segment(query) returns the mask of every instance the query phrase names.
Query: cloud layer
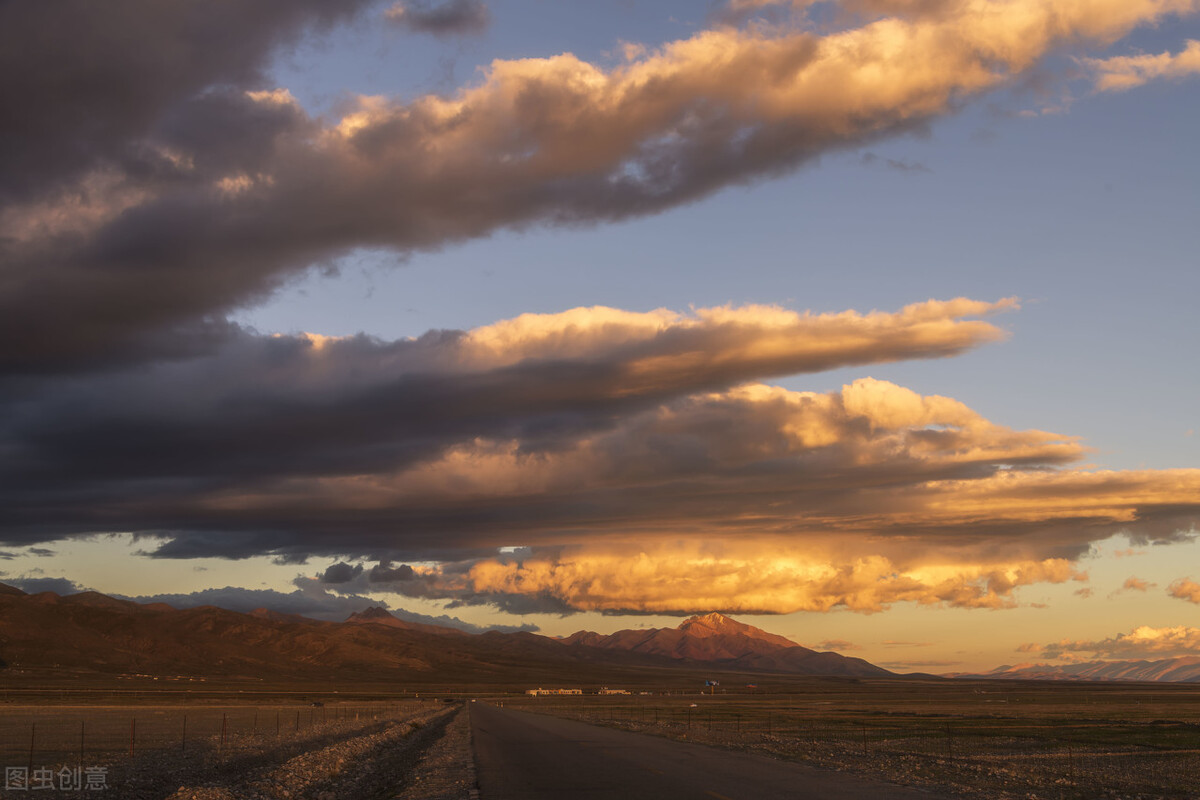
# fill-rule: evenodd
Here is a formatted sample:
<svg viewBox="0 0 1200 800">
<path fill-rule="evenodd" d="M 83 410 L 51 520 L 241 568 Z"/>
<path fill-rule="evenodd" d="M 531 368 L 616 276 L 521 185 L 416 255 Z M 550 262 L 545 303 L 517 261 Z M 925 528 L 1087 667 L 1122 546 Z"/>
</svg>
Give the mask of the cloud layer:
<svg viewBox="0 0 1200 800">
<path fill-rule="evenodd" d="M 1123 530 L 1138 542 L 1190 537 L 1200 516 L 1200 470 L 1105 472 L 1074 468 L 1086 450 L 1072 436 L 1004 428 L 955 401 L 865 377 L 829 394 L 786 391 L 762 382 L 776 376 L 960 354 L 1005 335 L 983 316 L 1015 307 L 1015 301 L 933 300 L 893 312 L 802 314 L 768 305 L 643 312 L 597 307 L 519 317 L 469 331 L 433 330 L 414 340 L 261 335 L 229 323 L 228 312 L 263 300 L 290 277 L 361 247 L 411 253 L 528 225 L 587 225 L 654 213 L 732 186 L 790 171 L 820 155 L 912 130 L 1028 73 L 1060 47 L 1105 47 L 1140 26 L 1200 10 L 1200 0 L 855 0 L 842 27 L 811 26 L 800 2 L 774 22 L 721 25 L 654 47 L 629 46 L 616 63 L 590 63 L 572 55 L 495 61 L 457 92 L 409 98 L 350 95 L 335 114 L 320 115 L 266 77 L 266 64 L 284 48 L 366 13 L 437 34 L 479 31 L 487 22 L 481 2 L 375 4 L 280 0 L 236 4 L 71 1 L 0 6 L 0 109 L 17 124 L 0 133 L 0 544 L 27 545 L 113 530 L 165 537 L 157 556 L 356 557 L 322 575 L 324 587 L 368 586 L 460 603 L 493 603 L 513 610 L 696 611 L 880 610 L 897 601 L 1002 609 L 1022 585 L 1083 579 L 1073 562 L 1094 541 Z M 1088 62 L 1106 89 L 1188 71 L 1192 46 L 1178 56 Z M 727 9 L 739 19 L 773 4 L 753 1 Z"/>
<path fill-rule="evenodd" d="M 993 303 L 959 299 L 916 304 L 894 312 L 807 314 L 760 306 L 637 313 L 602 307 L 520 317 L 469 331 L 435 331 L 414 340 L 386 343 L 364 338 L 244 336 L 210 357 L 76 379 L 46 378 L 6 407 L 0 445 L 14 458 L 2 476 L 3 541 L 28 544 L 82 533 L 126 531 L 167 537 L 153 554 L 168 557 L 273 555 L 295 561 L 314 555 L 371 557 L 374 567 L 337 563 L 322 575 L 322 585 L 339 592 L 386 591 L 462 604 L 490 603 L 512 610 L 686 613 L 703 609 L 743 612 L 849 609 L 872 613 L 899 601 L 993 609 L 1013 606 L 1019 586 L 1086 579 L 1072 563 L 1095 541 L 1122 530 L 1136 542 L 1190 537 L 1200 516 L 1200 470 L 1105 472 L 1069 468 L 1087 451 L 1073 437 L 996 425 L 950 397 L 925 396 L 889 382 L 862 378 L 833 393 L 795 392 L 759 383 L 757 377 L 959 353 L 1004 335 L 981 316 L 1016 307 L 1012 300 Z"/>
<path fill-rule="evenodd" d="M 1158 658 L 1173 656 L 1200 654 L 1200 628 L 1184 626 L 1165 627 L 1139 626 L 1129 633 L 1095 641 L 1073 640 L 1065 639 L 1049 645 L 1027 644 L 1020 647 L 1021 652 L 1038 653 L 1047 658 L 1077 661 L 1095 658 L 1118 659 Z"/>
<path fill-rule="evenodd" d="M 427 249 L 528 224 L 588 224 L 653 213 L 726 187 L 790 170 L 823 153 L 911 130 L 1034 68 L 1042 57 L 1067 43 L 1104 45 L 1170 14 L 1194 13 L 1200 0 L 964 0 L 936 4 L 936 12 L 887 16 L 817 36 L 807 24 L 715 28 L 653 48 L 630 48 L 628 60 L 608 67 L 569 55 L 493 61 L 479 82 L 447 96 L 428 95 L 405 102 L 378 96 L 355 96 L 338 119 L 317 117 L 263 77 L 262 66 L 271 52 L 360 11 L 365 3 L 271 2 L 212 10 L 208 4 L 122 0 L 99 11 L 91 3 L 8 5 L 1 14 L 7 83 L 0 86 L 0 108 L 25 120 L 3 143 L 0 245 L 0 372 L 25 374 L 99 367 L 114 362 L 207 353 L 234 335 L 222 318 L 231 309 L 263 299 L 289 276 L 355 248 Z M 435 16 L 475 5 L 420 6 Z M 45 63 L 50 54 L 67 53 L 68 61 Z M 883 4 L 888 14 L 911 4 Z M 401 20 L 419 12 L 409 3 Z"/>
</svg>

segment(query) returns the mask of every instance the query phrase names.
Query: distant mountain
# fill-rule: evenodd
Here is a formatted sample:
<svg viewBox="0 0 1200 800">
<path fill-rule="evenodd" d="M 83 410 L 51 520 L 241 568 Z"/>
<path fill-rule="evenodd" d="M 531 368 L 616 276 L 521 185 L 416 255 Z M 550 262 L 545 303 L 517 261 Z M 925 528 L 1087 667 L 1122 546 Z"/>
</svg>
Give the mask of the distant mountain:
<svg viewBox="0 0 1200 800">
<path fill-rule="evenodd" d="M 360 612 L 352 613 L 346 621 L 347 624 L 377 624 L 404 630 L 420 631 L 433 634 L 465 636 L 470 634 L 460 629 L 449 627 L 409 621 L 400 619 L 383 607 L 375 606 Z"/>
<path fill-rule="evenodd" d="M 608 636 L 580 633 L 564 641 L 525 632 L 490 631 L 480 634 L 402 620 L 381 608 L 367 609 L 338 624 L 260 608 L 247 614 L 210 606 L 176 609 L 163 603 L 143 604 L 90 592 L 61 596 L 52 592 L 29 594 L 0 583 L 0 668 L 6 676 L 87 675 L 145 675 L 174 680 L 184 677 L 330 683 L 360 681 L 455 684 L 598 684 L 619 681 L 660 681 L 666 676 L 703 671 L 779 672 L 803 675 L 875 676 L 891 674 L 864 661 L 808 650 L 787 639 L 715 614 L 691 618 L 675 629 L 656 631 L 624 631 Z"/>
<path fill-rule="evenodd" d="M 426 625 L 416 631 L 400 620 L 390 623 L 377 613 L 342 623 L 327 622 L 260 609 L 250 615 L 209 606 L 178 609 L 160 603 L 144 605 L 91 593 L 61 596 L 51 592 L 27 594 L 0 584 L 0 666 L 7 674 L 112 675 L 132 674 L 262 680 L 432 682 L 451 684 L 562 681 L 566 675 L 576 682 L 604 682 L 651 668 L 660 669 L 664 660 L 631 653 L 606 653 L 589 649 L 572 650 L 549 638 L 530 634 L 489 633 L 476 635 Z"/>
<path fill-rule="evenodd" d="M 690 617 L 675 628 L 624 630 L 606 635 L 582 630 L 560 640 L 567 645 L 627 651 L 676 659 L 715 663 L 732 669 L 812 675 L 885 676 L 891 673 L 862 659 L 846 657 L 836 653 L 810 650 L 786 638 L 737 621 L 718 613 Z"/>
<path fill-rule="evenodd" d="M 1028 664 L 1012 666 L 1002 666 L 984 674 L 953 674 L 945 677 L 957 677 L 1042 680 L 1109 681 L 1182 682 L 1200 682 L 1200 656 L 1182 656 L 1160 660 L 1100 661 L 1066 665 Z"/>
</svg>

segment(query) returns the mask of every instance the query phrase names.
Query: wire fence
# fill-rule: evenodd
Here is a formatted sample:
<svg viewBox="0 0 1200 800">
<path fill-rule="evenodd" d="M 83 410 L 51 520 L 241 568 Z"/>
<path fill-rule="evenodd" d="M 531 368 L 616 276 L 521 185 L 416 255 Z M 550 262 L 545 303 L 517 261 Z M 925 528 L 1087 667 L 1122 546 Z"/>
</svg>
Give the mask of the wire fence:
<svg viewBox="0 0 1200 800">
<path fill-rule="evenodd" d="M 3 797 L 30 790 L 74 788 L 83 790 L 90 781 L 103 789 L 113 774 L 124 774 L 134 767 L 168 771 L 173 766 L 245 761 L 269 751 L 299 751 L 392 721 L 409 719 L 431 707 L 426 701 L 403 701 L 387 703 L 244 706 L 226 705 L 75 707 L 47 706 L 9 707 L 0 712 L 0 764 L 4 769 Z"/>
<path fill-rule="evenodd" d="M 780 756 L 884 776 L 899 783 L 971 786 L 982 792 L 1051 790 L 1051 797 L 1094 797 L 1101 791 L 1141 793 L 1153 796 L 1194 796 L 1200 786 L 1200 723 L 1174 719 L 1136 721 L 1109 719 L 1032 718 L 964 715 L 951 717 L 910 713 L 898 719 L 882 714 L 823 713 L 814 709 L 779 709 L 763 703 L 741 705 L 724 701 L 691 703 L 615 702 L 587 698 L 573 702 L 547 702 L 541 699 L 506 701 L 512 707 L 726 747 L 763 750 Z"/>
</svg>

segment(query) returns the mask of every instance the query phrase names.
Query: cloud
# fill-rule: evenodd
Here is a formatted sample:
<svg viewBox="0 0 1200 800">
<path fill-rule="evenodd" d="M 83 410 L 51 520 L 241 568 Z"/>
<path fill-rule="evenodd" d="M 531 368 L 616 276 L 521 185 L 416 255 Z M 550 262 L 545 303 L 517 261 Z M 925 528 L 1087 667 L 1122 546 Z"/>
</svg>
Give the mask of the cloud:
<svg viewBox="0 0 1200 800">
<path fill-rule="evenodd" d="M 1059 46 L 1105 45 L 1172 13 L 1194 13 L 1200 0 L 946 2 L 933 13 L 907 14 L 905 3 L 876 4 L 893 15 L 817 36 L 806 23 L 704 30 L 605 68 L 572 55 L 493 61 L 479 81 L 447 96 L 428 95 L 405 102 L 378 96 L 353 97 L 339 119 L 309 114 L 284 88 L 265 85 L 259 70 L 271 52 L 306 32 L 354 15 L 363 5 L 277 1 L 212 17 L 211 29 L 234 33 L 209 49 L 185 20 L 211 18 L 184 3 L 162 10 L 148 0 L 126 0 L 119 10 L 74 2 L 75 17 L 39 3 L 5 7 L 9 74 L 13 76 L 0 108 L 31 117 L 3 147 L 17 192 L 0 212 L 6 280 L 0 288 L 0 371 L 27 375 L 209 353 L 238 336 L 223 315 L 268 295 L 289 277 L 359 247 L 405 252 L 439 248 L 509 227 L 593 224 L 656 213 L 727 187 L 789 171 L 824 154 L 913 130 L 1026 73 Z M 112 56 L 114 73 L 94 99 L 75 88 Z M 64 38 L 59 48 L 36 47 L 46 29 Z M 64 51 L 78 61 L 44 63 Z M 187 54 L 178 70 L 169 68 L 174 53 Z"/>
<path fill-rule="evenodd" d="M 490 25 L 491 17 L 487 5 L 479 0 L 443 0 L 437 3 L 426 0 L 401 0 L 392 5 L 385 14 L 388 19 L 418 33 L 428 33 L 436 36 L 477 35 L 486 31 Z"/>
<path fill-rule="evenodd" d="M 841 652 L 862 650 L 863 647 L 854 643 L 845 640 L 837 639 L 832 639 L 820 642 L 815 645 L 815 649 L 822 651 L 834 651 Z"/>
<path fill-rule="evenodd" d="M 611 448 L 634 427 L 654 424 L 658 409 L 701 392 L 682 408 L 711 417 L 721 409 L 703 393 L 764 375 L 816 371 L 854 364 L 952 355 L 1004 336 L 1000 328 L 974 317 L 1015 307 L 1014 301 L 987 303 L 959 300 L 915 304 L 893 313 L 802 314 L 766 305 L 639 313 L 601 308 L 520 317 L 469 331 L 433 331 L 415 340 L 380 342 L 366 337 L 262 336 L 244 334 L 213 356 L 79 379 L 45 381 L 0 405 L 0 445 L 15 458 L 0 466 L 0 496 L 8 510 L 0 526 L 2 539 L 38 541 L 97 529 L 188 533 L 191 553 L 304 555 L 321 551 L 303 529 L 348 526 L 361 532 L 344 543 L 383 556 L 401 518 L 345 513 L 345 504 L 391 505 L 431 517 L 408 528 L 406 559 L 420 554 L 422 531 L 474 513 L 469 505 L 418 512 L 412 491 L 455 470 L 482 470 L 521 455 L 526 476 L 540 459 L 589 459 L 589 451 L 611 463 L 621 454 L 595 452 L 592 442 Z M 723 402 L 744 416 L 758 407 L 787 411 L 783 397 L 743 391 Z M 896 398 L 952 420 L 972 417 L 951 400 L 918 400 L 897 389 Z M 399 492 L 392 502 L 384 499 L 389 483 Z M 313 493 L 296 505 L 292 493 Z M 688 434 L 700 444 L 705 430 Z M 319 534 L 332 546 L 336 534 Z M 854 402 L 870 402 L 860 390 Z"/>
<path fill-rule="evenodd" d="M 1081 63 L 1092 73 L 1097 92 L 1124 91 L 1141 86 L 1153 80 L 1169 79 L 1178 80 L 1200 74 L 1200 41 L 1189 40 L 1184 50 L 1175 55 L 1168 52 L 1155 55 L 1120 56 L 1103 59 L 1081 59 Z"/>
<path fill-rule="evenodd" d="M 880 662 L 880 665 L 890 669 L 936 668 L 955 666 L 962 663 L 961 661 L 947 660 L 916 660 L 912 661 L 900 661 Z"/>
<path fill-rule="evenodd" d="M 111 0 L 102 4 L 79 0 L 54 3 L 5 3 L 0 10 L 0 50 L 5 68 L 0 71 L 0 106 L 6 115 L 20 115 L 21 125 L 6 125 L 0 133 L 0 204 L 38 197 L 63 201 L 62 212 L 77 210 L 79 203 L 103 204 L 130 188 L 143 200 L 176 154 L 159 149 L 158 128 L 207 88 L 224 85 L 260 86 L 265 79 L 263 70 L 272 51 L 314 30 L 322 30 L 357 13 L 369 0 L 331 4 L 318 0 L 264 0 L 251 4 L 177 0 L 166 4 L 151 0 Z M 128 181 L 141 172 L 147 185 L 134 189 Z"/>
<path fill-rule="evenodd" d="M 339 562 L 328 567 L 320 578 L 320 582 L 324 584 L 343 584 L 348 583 L 363 573 L 363 566 L 360 564 L 352 565 L 343 562 Z"/>
<path fill-rule="evenodd" d="M 6 578 L 5 582 L 30 594 L 45 592 L 51 592 L 61 595 L 67 595 L 76 594 L 89 589 L 69 579 L 62 577 L 19 577 L 17 578 Z"/>
<path fill-rule="evenodd" d="M 410 580 L 416 575 L 411 566 L 404 564 L 394 567 L 387 560 L 372 567 L 368 575 L 369 581 L 373 583 L 391 583 Z"/>
<path fill-rule="evenodd" d="M 880 163 L 890 169 L 904 173 L 932 173 L 932 169 L 920 162 L 888 158 L 882 159 L 876 154 L 868 151 L 863 154 L 860 159 L 861 163 L 868 166 Z"/>
<path fill-rule="evenodd" d="M 1167 592 L 1172 597 L 1194 603 L 1200 604 L 1200 584 L 1193 581 L 1189 578 L 1181 578 L 1172 582 L 1169 586 Z"/>
<path fill-rule="evenodd" d="M 1072 468 L 1087 451 L 1075 437 L 997 425 L 951 397 L 925 396 L 887 381 L 861 378 L 832 393 L 796 392 L 756 382 L 759 377 L 907 358 L 947 356 L 1002 337 L 1002 330 L 976 317 L 1016 306 L 959 299 L 916 304 L 895 312 L 804 314 L 765 305 L 637 313 L 605 308 L 523 316 L 468 331 L 437 331 L 406 341 L 244 334 L 212 356 L 69 379 L 47 378 L 25 384 L 0 414 L 0 450 L 15 458 L 0 470 L 0 541 L 27 544 L 116 529 L 156 537 L 158 557 L 269 555 L 296 564 L 313 555 L 340 558 L 322 576 L 338 593 L 380 591 L 512 610 L 689 613 L 700 611 L 882 610 L 898 602 L 992 609 L 1015 607 L 1022 586 L 1087 578 L 1073 564 L 1096 542 L 1123 531 L 1134 544 L 1190 538 L 1200 517 L 1200 470 L 1117 472 Z"/>
<path fill-rule="evenodd" d="M 1129 577 L 1123 584 L 1122 589 L 1135 591 L 1144 592 L 1157 585 L 1134 577 Z"/>
<path fill-rule="evenodd" d="M 301 585 L 294 591 L 286 593 L 267 589 L 253 589 L 231 586 L 211 588 L 188 593 L 169 593 L 135 596 L 112 595 L 140 603 L 164 603 L 178 609 L 212 606 L 245 613 L 264 608 L 283 614 L 293 614 L 325 621 L 342 621 L 351 614 L 382 604 L 377 600 L 353 594 L 332 593 L 318 581 L 312 580 Z"/>
<path fill-rule="evenodd" d="M 611 547 L 604 551 L 596 547 L 564 548 L 555 556 L 536 556 L 519 560 L 493 558 L 460 565 L 418 568 L 416 579 L 398 588 L 410 596 L 452 601 L 452 605 L 490 604 L 506 609 L 552 613 L 581 610 L 614 613 L 688 614 L 704 607 L 730 613 L 792 613 L 798 611 L 829 611 L 839 607 L 863 613 L 879 612 L 898 602 L 912 602 L 920 605 L 996 609 L 1016 607 L 1013 591 L 1023 585 L 1081 579 L 1081 575 L 1065 559 L 998 565 L 937 564 L 927 562 L 908 567 L 880 555 L 835 561 L 812 553 L 812 548 L 756 547 L 748 543 L 691 545 L 682 540 L 655 548 Z"/>
<path fill-rule="evenodd" d="M 1049 644 L 1026 643 L 1018 648 L 1021 652 L 1034 652 L 1053 659 L 1073 659 L 1079 654 L 1087 654 L 1084 658 L 1133 659 L 1183 655 L 1194 655 L 1200 652 L 1200 628 L 1181 626 L 1156 628 L 1149 626 L 1139 626 L 1129 633 L 1095 641 L 1071 640 L 1065 639 Z"/>
<path fill-rule="evenodd" d="M 1157 584 L 1145 581 L 1132 576 L 1125 580 L 1121 588 L 1113 591 L 1109 593 L 1108 598 L 1112 599 L 1124 592 L 1135 591 L 1145 593 L 1151 588 L 1157 586 Z"/>
</svg>

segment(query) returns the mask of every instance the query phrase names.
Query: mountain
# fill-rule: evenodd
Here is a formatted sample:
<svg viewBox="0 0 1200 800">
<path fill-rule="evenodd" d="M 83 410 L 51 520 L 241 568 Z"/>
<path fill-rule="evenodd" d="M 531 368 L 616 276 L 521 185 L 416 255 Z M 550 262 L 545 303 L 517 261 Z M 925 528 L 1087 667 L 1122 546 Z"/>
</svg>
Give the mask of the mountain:
<svg viewBox="0 0 1200 800">
<path fill-rule="evenodd" d="M 1037 680 L 1114 681 L 1177 682 L 1200 682 L 1200 656 L 1181 656 L 1161 660 L 1099 661 L 1066 665 L 1032 664 L 999 667 L 987 673 L 972 675 L 955 674 L 947 677 L 962 677 Z"/>
<path fill-rule="evenodd" d="M 368 608 L 361 612 L 352 613 L 346 621 L 347 624 L 377 624 L 404 630 L 421 631 L 432 634 L 464 636 L 469 635 L 465 631 L 456 628 L 409 621 L 400 619 L 384 608 L 379 606 Z"/>
<path fill-rule="evenodd" d="M 581 633 L 564 641 L 526 632 L 489 632 L 481 634 L 401 620 L 380 607 L 357 613 L 343 622 L 328 622 L 262 609 L 246 614 L 210 606 L 176 609 L 163 603 L 143 604 L 90 592 L 61 596 L 51 592 L 28 594 L 0 584 L 0 668 L 7 678 L 43 682 L 51 675 L 76 678 L 140 675 L 173 682 L 197 678 L 265 682 L 375 682 L 452 685 L 480 684 L 569 685 L 676 680 L 683 674 L 693 681 L 715 669 L 742 672 L 779 672 L 803 675 L 873 676 L 890 674 L 859 659 L 811 651 L 781 637 L 718 615 L 695 617 L 667 631 L 623 631 L 607 637 Z"/>
<path fill-rule="evenodd" d="M 846 657 L 836 653 L 810 650 L 786 638 L 737 621 L 718 613 L 690 617 L 675 628 L 624 630 L 606 635 L 582 630 L 559 641 L 570 646 L 628 651 L 648 655 L 666 656 L 673 659 L 715 663 L 727 668 L 809 675 L 886 676 L 891 673 L 862 659 Z"/>
<path fill-rule="evenodd" d="M 328 622 L 263 610 L 248 614 L 207 606 L 179 610 L 163 604 L 144 605 L 90 593 L 61 596 L 49 591 L 31 595 L 0 589 L 0 667 L 8 675 L 111 676 L 137 674 L 177 680 L 180 676 L 263 681 L 374 681 L 459 684 L 563 681 L 565 675 L 579 682 L 601 682 L 662 666 L 663 660 L 631 653 L 607 653 L 586 648 L 574 652 L 549 638 L 530 634 L 439 632 L 410 629 L 399 619 L 394 626 L 373 613 L 366 621 Z"/>
</svg>

